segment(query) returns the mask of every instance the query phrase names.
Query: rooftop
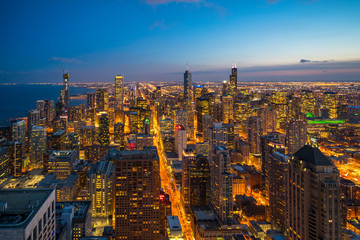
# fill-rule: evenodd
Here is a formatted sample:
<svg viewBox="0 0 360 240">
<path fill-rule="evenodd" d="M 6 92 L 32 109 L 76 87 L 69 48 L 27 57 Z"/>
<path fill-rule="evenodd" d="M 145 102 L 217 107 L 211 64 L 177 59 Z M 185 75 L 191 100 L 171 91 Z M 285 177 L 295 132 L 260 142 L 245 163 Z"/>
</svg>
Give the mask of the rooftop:
<svg viewBox="0 0 360 240">
<path fill-rule="evenodd" d="M 331 165 L 332 167 L 333 163 L 329 160 L 329 158 L 324 155 L 318 148 L 310 146 L 311 145 L 306 145 L 303 147 L 293 155 L 301 160 L 305 161 L 310 164 L 321 166 L 325 166 Z"/>
<path fill-rule="evenodd" d="M 43 204 L 49 197 L 54 191 L 54 189 L 2 189 L 0 192 L 0 201 L 2 207 L 0 217 L 0 228 L 23 228 L 27 226 L 40 208 Z"/>
</svg>

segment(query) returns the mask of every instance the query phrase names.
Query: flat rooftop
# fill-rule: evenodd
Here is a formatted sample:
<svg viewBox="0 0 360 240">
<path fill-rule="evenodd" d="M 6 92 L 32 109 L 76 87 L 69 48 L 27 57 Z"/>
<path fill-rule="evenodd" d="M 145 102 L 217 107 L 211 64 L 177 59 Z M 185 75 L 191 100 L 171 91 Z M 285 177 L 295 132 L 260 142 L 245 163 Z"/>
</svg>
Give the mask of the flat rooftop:
<svg viewBox="0 0 360 240">
<path fill-rule="evenodd" d="M 2 207 L 0 217 L 0 228 L 22 228 L 26 227 L 46 200 L 47 200 L 54 190 L 55 189 L 2 189 L 0 192 L 0 202 Z"/>
</svg>

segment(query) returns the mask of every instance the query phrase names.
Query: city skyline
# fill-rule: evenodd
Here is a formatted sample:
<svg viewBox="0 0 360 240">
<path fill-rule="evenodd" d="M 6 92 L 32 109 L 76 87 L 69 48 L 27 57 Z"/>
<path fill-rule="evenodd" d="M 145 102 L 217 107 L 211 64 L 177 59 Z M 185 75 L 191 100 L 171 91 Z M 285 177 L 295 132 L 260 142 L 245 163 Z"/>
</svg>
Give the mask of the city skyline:
<svg viewBox="0 0 360 240">
<path fill-rule="evenodd" d="M 58 2 L 39 1 L 30 3 L 21 0 L 21 6 L 10 1 L 2 1 L 0 5 L 5 10 L 0 25 L 6 34 L 0 40 L 2 54 L 0 58 L 0 83 L 59 82 L 60 63 L 71 75 L 71 82 L 110 82 L 116 74 L 123 74 L 125 81 L 181 81 L 183 71 L 188 61 L 194 81 L 221 81 L 228 78 L 228 70 L 232 63 L 237 63 L 239 78 L 238 82 L 247 81 L 359 81 L 360 65 L 360 49 L 358 45 L 360 38 L 360 4 L 355 1 L 348 1 L 346 5 L 339 1 L 272 1 L 260 0 L 254 1 L 166 0 L 122 1 L 110 0 L 104 3 L 99 3 L 94 1 Z"/>
</svg>

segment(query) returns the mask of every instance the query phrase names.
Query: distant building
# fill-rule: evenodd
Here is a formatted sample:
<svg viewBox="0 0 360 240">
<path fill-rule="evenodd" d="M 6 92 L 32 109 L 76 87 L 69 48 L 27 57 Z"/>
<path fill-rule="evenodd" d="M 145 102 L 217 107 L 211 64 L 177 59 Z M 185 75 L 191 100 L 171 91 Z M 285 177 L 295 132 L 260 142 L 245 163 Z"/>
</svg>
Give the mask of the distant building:
<svg viewBox="0 0 360 240">
<path fill-rule="evenodd" d="M 261 150 L 260 139 L 262 135 L 263 131 L 262 126 L 262 119 L 259 117 L 254 116 L 249 118 L 248 119 L 248 135 L 247 133 L 248 140 L 250 147 L 250 152 L 253 154 L 261 154 Z"/>
<path fill-rule="evenodd" d="M 46 149 L 46 130 L 44 127 L 38 126 L 32 126 L 30 132 L 29 149 L 30 163 L 33 167 L 42 168 L 43 168 L 43 154 L 45 153 Z"/>
<path fill-rule="evenodd" d="M 8 177 L 9 173 L 9 149 L 6 147 L 0 147 L 0 184 Z"/>
<path fill-rule="evenodd" d="M 48 167 L 48 171 L 49 173 L 54 172 L 58 178 L 65 180 L 70 174 L 74 169 L 74 166 L 77 159 L 77 152 L 75 151 L 53 151 L 49 158 Z"/>
<path fill-rule="evenodd" d="M 179 160 L 182 161 L 182 153 L 185 148 L 186 150 L 187 141 L 187 137 L 186 130 L 182 125 L 178 125 L 177 127 L 176 125 L 175 136 L 175 151 L 178 155 L 179 156 Z"/>
<path fill-rule="evenodd" d="M 109 117 L 108 115 L 104 113 L 99 118 L 99 122 L 98 137 L 98 141 L 101 146 L 108 146 L 110 142 L 109 124 Z"/>
<path fill-rule="evenodd" d="M 287 130 L 286 131 L 287 143 L 288 153 L 293 154 L 305 145 L 307 140 L 307 123 L 305 120 L 299 119 L 293 119 L 288 122 Z"/>
<path fill-rule="evenodd" d="M 0 239 L 17 240 L 30 240 L 43 239 L 54 240 L 56 239 L 55 230 L 55 191 L 52 189 L 6 189 L 2 189 L 0 192 L 1 221 L 0 222 Z"/>
<path fill-rule="evenodd" d="M 115 102 L 116 108 L 121 109 L 122 109 L 124 96 L 124 89 L 123 85 L 124 77 L 121 75 L 116 75 L 115 78 Z"/>
</svg>

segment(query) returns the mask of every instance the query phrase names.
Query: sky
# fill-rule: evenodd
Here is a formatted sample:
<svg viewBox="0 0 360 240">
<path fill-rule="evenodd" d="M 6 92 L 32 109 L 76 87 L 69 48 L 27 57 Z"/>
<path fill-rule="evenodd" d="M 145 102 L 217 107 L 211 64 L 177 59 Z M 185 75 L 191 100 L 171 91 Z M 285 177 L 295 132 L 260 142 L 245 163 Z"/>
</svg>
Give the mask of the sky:
<svg viewBox="0 0 360 240">
<path fill-rule="evenodd" d="M 179 0 L 0 0 L 0 83 L 62 82 L 62 67 L 70 74 L 70 82 L 112 82 L 116 74 L 123 74 L 125 81 L 182 81 L 187 62 L 194 81 L 221 81 L 229 78 L 232 64 L 236 63 L 240 81 L 360 81 L 360 0 Z"/>
</svg>

